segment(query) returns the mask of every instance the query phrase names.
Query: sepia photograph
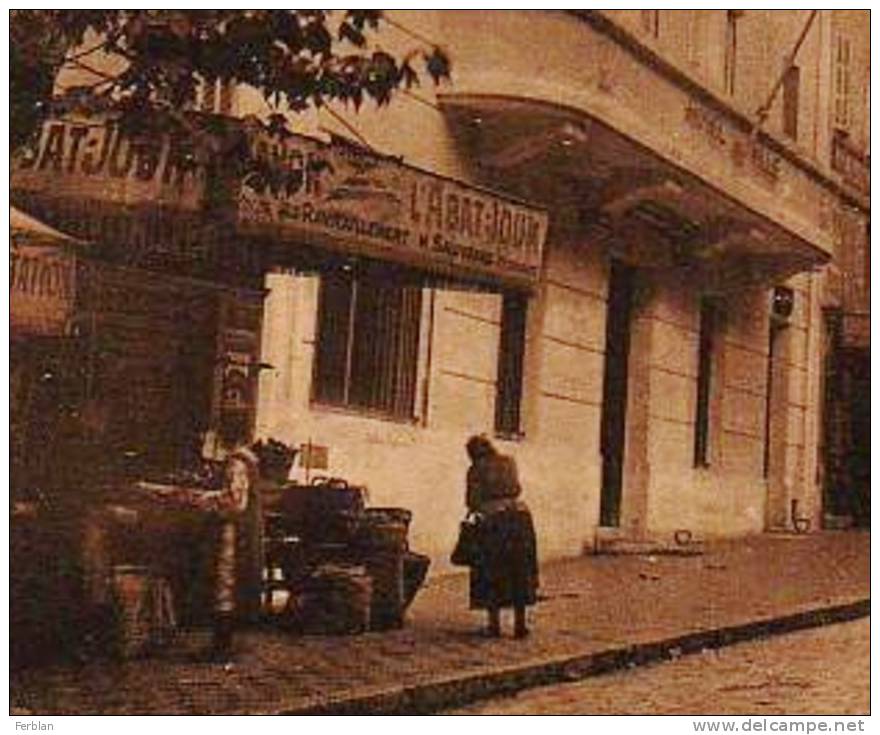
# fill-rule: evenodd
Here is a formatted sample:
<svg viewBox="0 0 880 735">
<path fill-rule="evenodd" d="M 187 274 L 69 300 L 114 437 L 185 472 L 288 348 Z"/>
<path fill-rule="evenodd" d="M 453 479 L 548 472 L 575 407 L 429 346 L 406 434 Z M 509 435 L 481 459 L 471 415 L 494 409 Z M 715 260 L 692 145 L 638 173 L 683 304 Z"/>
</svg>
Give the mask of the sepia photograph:
<svg viewBox="0 0 880 735">
<path fill-rule="evenodd" d="M 343 715 L 587 715 L 578 726 L 613 734 L 635 714 L 663 732 L 864 732 L 870 702 L 870 9 L 787 9 L 9 10 L 9 433 L 9 726 L 16 731 L 126 727 L 108 716 Z"/>
</svg>

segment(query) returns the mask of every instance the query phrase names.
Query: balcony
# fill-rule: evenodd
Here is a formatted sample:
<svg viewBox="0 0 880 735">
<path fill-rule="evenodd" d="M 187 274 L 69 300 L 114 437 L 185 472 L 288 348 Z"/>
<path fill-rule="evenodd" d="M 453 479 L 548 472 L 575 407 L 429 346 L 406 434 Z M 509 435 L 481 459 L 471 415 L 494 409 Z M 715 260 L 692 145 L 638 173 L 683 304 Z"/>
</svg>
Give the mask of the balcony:
<svg viewBox="0 0 880 735">
<path fill-rule="evenodd" d="M 841 175 L 844 182 L 865 196 L 870 196 L 870 156 L 862 153 L 852 142 L 846 132 L 836 129 L 832 142 L 832 151 L 831 164 L 834 171 Z"/>
<path fill-rule="evenodd" d="M 753 191 L 740 185 L 744 181 L 771 179 L 768 190 L 778 187 L 798 188 L 794 176 L 777 161 L 777 168 L 766 166 L 766 149 L 726 126 L 719 147 L 701 158 L 702 166 L 674 162 L 634 140 L 630 131 L 622 132 L 592 116 L 553 103 L 503 95 L 445 93 L 439 103 L 458 142 L 485 182 L 504 182 L 519 195 L 548 207 L 557 219 L 565 220 L 585 242 L 604 246 L 632 264 L 643 267 L 684 269 L 708 291 L 735 291 L 745 287 L 772 284 L 827 262 L 831 256 L 822 239 L 803 237 L 797 214 L 787 207 L 775 207 L 766 215 L 751 206 Z M 701 153 L 704 116 L 696 124 L 687 116 L 675 134 L 683 149 L 688 144 Z M 706 174 L 721 170 L 717 187 Z"/>
</svg>

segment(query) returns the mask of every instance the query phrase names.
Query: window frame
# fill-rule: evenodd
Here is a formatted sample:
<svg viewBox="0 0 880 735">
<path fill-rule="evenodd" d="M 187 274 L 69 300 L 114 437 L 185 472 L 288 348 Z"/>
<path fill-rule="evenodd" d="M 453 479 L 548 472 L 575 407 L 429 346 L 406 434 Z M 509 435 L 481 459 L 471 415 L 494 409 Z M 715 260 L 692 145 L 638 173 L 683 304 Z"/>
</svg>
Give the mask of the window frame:
<svg viewBox="0 0 880 735">
<path fill-rule="evenodd" d="M 740 10 L 726 10 L 726 17 L 724 48 L 723 81 L 724 92 L 730 96 L 734 96 L 736 92 L 736 79 L 738 48 L 738 24 L 744 11 Z"/>
<path fill-rule="evenodd" d="M 799 124 L 800 90 L 800 67 L 793 63 L 786 71 L 783 78 L 782 97 L 782 110 L 783 116 L 782 125 L 784 134 L 793 140 L 797 140 Z"/>
<path fill-rule="evenodd" d="M 833 102 L 832 111 L 833 127 L 848 133 L 852 125 L 852 46 L 851 39 L 845 34 L 839 32 L 835 34 L 833 55 Z"/>
</svg>

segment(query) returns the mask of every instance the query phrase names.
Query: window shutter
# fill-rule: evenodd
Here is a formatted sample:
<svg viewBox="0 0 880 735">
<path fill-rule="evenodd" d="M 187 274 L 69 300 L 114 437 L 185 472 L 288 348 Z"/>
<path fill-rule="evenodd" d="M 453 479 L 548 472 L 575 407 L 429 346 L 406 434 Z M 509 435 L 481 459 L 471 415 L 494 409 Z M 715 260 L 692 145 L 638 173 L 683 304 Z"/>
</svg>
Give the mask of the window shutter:
<svg viewBox="0 0 880 735">
<path fill-rule="evenodd" d="M 517 435 L 521 433 L 521 404 L 523 384 L 527 305 L 527 298 L 520 294 L 506 294 L 503 299 L 501 329 L 499 344 L 498 367 L 496 390 L 496 409 L 495 426 L 496 432 L 505 435 Z"/>
</svg>

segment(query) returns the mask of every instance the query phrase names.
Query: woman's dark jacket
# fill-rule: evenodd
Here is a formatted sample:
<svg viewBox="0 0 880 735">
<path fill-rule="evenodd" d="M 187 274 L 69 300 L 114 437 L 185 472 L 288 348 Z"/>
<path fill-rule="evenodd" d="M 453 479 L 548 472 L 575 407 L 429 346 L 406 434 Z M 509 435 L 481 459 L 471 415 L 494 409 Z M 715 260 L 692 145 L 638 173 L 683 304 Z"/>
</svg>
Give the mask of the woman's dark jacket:
<svg viewBox="0 0 880 735">
<path fill-rule="evenodd" d="M 479 561 L 471 568 L 471 608 L 480 608 L 535 604 L 538 581 L 536 541 L 532 518 L 528 508 L 519 498 L 522 492 L 514 459 L 500 454 L 495 453 L 476 459 L 468 470 L 466 503 L 469 511 L 477 513 L 480 517 L 480 540 Z"/>
</svg>

